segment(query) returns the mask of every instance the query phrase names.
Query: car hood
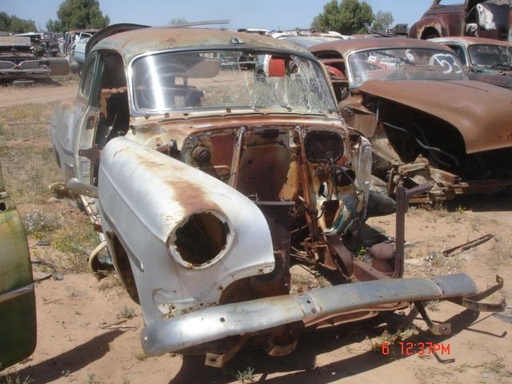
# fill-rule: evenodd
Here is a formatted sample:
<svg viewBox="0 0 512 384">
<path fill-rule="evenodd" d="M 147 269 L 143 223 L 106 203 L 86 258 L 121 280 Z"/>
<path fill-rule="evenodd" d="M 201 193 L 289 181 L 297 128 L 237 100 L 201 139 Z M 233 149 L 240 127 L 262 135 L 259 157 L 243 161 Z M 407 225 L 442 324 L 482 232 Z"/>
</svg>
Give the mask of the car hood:
<svg viewBox="0 0 512 384">
<path fill-rule="evenodd" d="M 371 95 L 407 106 L 442 119 L 459 130 L 464 139 L 467 153 L 474 153 L 510 147 L 512 146 L 512 92 L 507 89 L 476 81 L 415 81 L 411 80 L 399 81 L 393 81 L 371 80 L 364 83 L 359 89 L 363 94 Z"/>
<path fill-rule="evenodd" d="M 483 82 L 510 89 L 512 89 L 512 71 L 480 71 L 482 72 L 470 73 L 469 72 L 468 76 L 471 80 Z"/>
</svg>

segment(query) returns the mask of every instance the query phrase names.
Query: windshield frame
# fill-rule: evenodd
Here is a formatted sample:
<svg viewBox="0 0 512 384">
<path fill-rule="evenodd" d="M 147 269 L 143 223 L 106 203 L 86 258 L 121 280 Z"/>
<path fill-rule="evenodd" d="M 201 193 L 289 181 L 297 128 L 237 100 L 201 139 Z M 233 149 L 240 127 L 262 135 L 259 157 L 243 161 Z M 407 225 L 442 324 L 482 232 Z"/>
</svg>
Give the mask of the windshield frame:
<svg viewBox="0 0 512 384">
<path fill-rule="evenodd" d="M 432 80 L 443 81 L 468 80 L 460 60 L 454 53 L 434 48 L 422 47 L 399 47 L 376 47 L 352 52 L 346 57 L 349 83 L 349 88 L 358 88 L 369 80 L 383 80 L 387 81 L 402 80 Z M 424 57 L 419 59 L 418 54 Z M 425 58 L 429 55 L 429 61 Z M 363 66 L 369 67 L 365 70 Z"/>
<path fill-rule="evenodd" d="M 503 65 L 507 65 L 510 66 L 512 62 L 512 46 L 497 45 L 497 44 L 482 43 L 480 44 L 473 44 L 469 45 L 467 49 L 468 53 L 469 60 L 472 66 L 483 67 L 491 67 Z M 484 50 L 492 50 L 491 54 L 494 56 L 498 55 L 503 54 L 508 57 L 508 61 L 499 62 L 485 63 L 477 59 L 478 55 L 481 55 L 480 59 L 484 60 L 486 55 L 482 52 L 476 52 L 477 50 L 482 51 L 486 47 L 488 47 Z"/>
<path fill-rule="evenodd" d="M 203 115 L 225 113 L 245 113 L 249 110 L 253 113 L 271 113 L 327 115 L 337 112 L 336 99 L 324 67 L 314 56 L 299 52 L 245 47 L 208 47 L 151 52 L 135 57 L 128 66 L 128 80 L 131 96 L 131 107 L 135 115 L 189 115 L 194 112 Z M 162 83 L 165 76 L 156 73 L 148 63 L 153 59 L 169 60 L 172 66 L 174 61 L 183 63 L 186 56 L 193 56 L 212 62 L 219 59 L 218 72 L 211 68 L 201 73 L 180 77 L 181 83 L 177 85 L 183 89 L 196 88 L 193 92 L 199 98 L 206 98 L 213 93 L 206 89 L 203 96 L 198 93 L 205 90 L 197 88 L 198 83 L 207 88 L 207 84 L 217 82 L 216 88 L 229 100 L 231 94 L 247 92 L 246 98 L 252 98 L 256 93 L 258 82 L 270 82 L 286 101 L 281 104 L 260 105 L 252 99 L 246 103 L 227 102 L 207 103 L 196 103 L 192 105 L 174 105 L 166 100 L 160 101 L 158 105 L 143 105 L 137 91 L 145 84 L 154 82 Z M 285 74 L 269 76 L 266 61 L 261 57 L 271 55 L 288 60 L 295 71 L 287 67 Z M 221 55 L 236 57 L 238 53 L 238 60 L 244 54 L 244 61 L 222 60 Z M 237 79 L 228 83 L 221 75 L 234 75 Z M 165 99 L 165 94 L 159 93 L 156 97 Z M 295 96 L 291 92 L 298 90 L 299 95 Z M 242 65 L 247 66 L 251 69 L 243 69 Z M 247 57 L 254 57 L 247 62 Z M 269 93 L 263 93 L 268 98 Z M 187 75 L 192 74 L 187 70 Z M 300 104 L 302 99 L 305 104 Z M 307 86 L 308 92 L 304 92 Z"/>
</svg>

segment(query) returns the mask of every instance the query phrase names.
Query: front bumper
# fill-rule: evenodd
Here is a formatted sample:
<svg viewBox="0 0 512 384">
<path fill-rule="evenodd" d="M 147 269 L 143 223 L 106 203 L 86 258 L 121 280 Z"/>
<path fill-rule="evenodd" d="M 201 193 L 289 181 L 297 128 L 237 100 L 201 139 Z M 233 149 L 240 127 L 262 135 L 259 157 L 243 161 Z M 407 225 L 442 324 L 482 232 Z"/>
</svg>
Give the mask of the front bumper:
<svg viewBox="0 0 512 384">
<path fill-rule="evenodd" d="M 24 69 L 0 70 L 0 80 L 18 80 L 24 79 L 28 80 L 45 79 L 50 77 L 51 70 L 48 68 L 29 69 L 23 70 Z"/>
<path fill-rule="evenodd" d="M 407 279 L 395 279 L 361 282 L 322 288 L 310 291 L 304 294 L 295 294 L 278 296 L 243 302 L 211 307 L 199 310 L 174 318 L 157 320 L 147 325 L 141 334 L 143 347 L 147 355 L 156 355 L 168 352 L 174 352 L 236 335 L 248 335 L 275 327 L 298 322 L 313 323 L 328 317 L 361 310 L 378 305 L 401 302 L 418 302 L 459 298 L 474 295 L 477 290 L 473 280 L 465 274 L 437 276 L 430 279 L 411 278 Z"/>
</svg>

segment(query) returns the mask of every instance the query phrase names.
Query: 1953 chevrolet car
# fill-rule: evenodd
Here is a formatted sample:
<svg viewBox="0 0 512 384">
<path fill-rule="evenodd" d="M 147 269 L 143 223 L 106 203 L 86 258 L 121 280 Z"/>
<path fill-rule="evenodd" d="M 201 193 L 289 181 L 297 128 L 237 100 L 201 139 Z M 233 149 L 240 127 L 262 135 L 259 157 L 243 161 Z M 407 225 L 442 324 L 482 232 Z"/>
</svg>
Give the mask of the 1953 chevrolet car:
<svg viewBox="0 0 512 384">
<path fill-rule="evenodd" d="M 115 24 L 95 34 L 88 42 L 86 58 L 77 97 L 57 107 L 50 129 L 56 159 L 70 191 L 76 194 L 98 231 L 102 242 L 90 255 L 90 265 L 95 267 L 101 247 L 106 247 L 118 274 L 130 295 L 141 307 L 145 324 L 141 340 L 147 355 L 172 352 L 205 354 L 207 365 L 222 366 L 249 340 L 260 342 L 270 355 L 285 355 L 294 350 L 300 331 L 355 321 L 431 299 L 449 299 L 468 304 L 476 289 L 473 281 L 465 274 L 423 279 L 403 279 L 403 216 L 410 191 L 403 189 L 397 203 L 399 218 L 396 244 L 381 234 L 363 235 L 367 216 L 395 212 L 395 201 L 371 192 L 371 146 L 361 134 L 348 128 L 338 113 L 334 94 L 324 66 L 305 50 L 291 44 L 255 34 L 201 28 L 155 28 Z M 251 65 L 242 71 L 240 57 L 268 56 L 268 66 L 264 76 Z"/>
</svg>

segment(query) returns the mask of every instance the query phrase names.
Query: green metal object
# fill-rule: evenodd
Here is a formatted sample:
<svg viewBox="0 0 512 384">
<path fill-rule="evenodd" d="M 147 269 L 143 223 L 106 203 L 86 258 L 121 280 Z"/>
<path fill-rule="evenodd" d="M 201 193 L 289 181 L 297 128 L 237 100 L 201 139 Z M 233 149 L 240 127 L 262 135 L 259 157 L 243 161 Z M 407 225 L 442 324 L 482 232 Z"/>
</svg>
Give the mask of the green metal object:
<svg viewBox="0 0 512 384">
<path fill-rule="evenodd" d="M 36 345 L 36 317 L 35 296 L 32 272 L 27 241 L 25 231 L 15 205 L 6 192 L 0 165 L 0 370 L 5 368 L 26 358 L 32 354 Z"/>
</svg>

